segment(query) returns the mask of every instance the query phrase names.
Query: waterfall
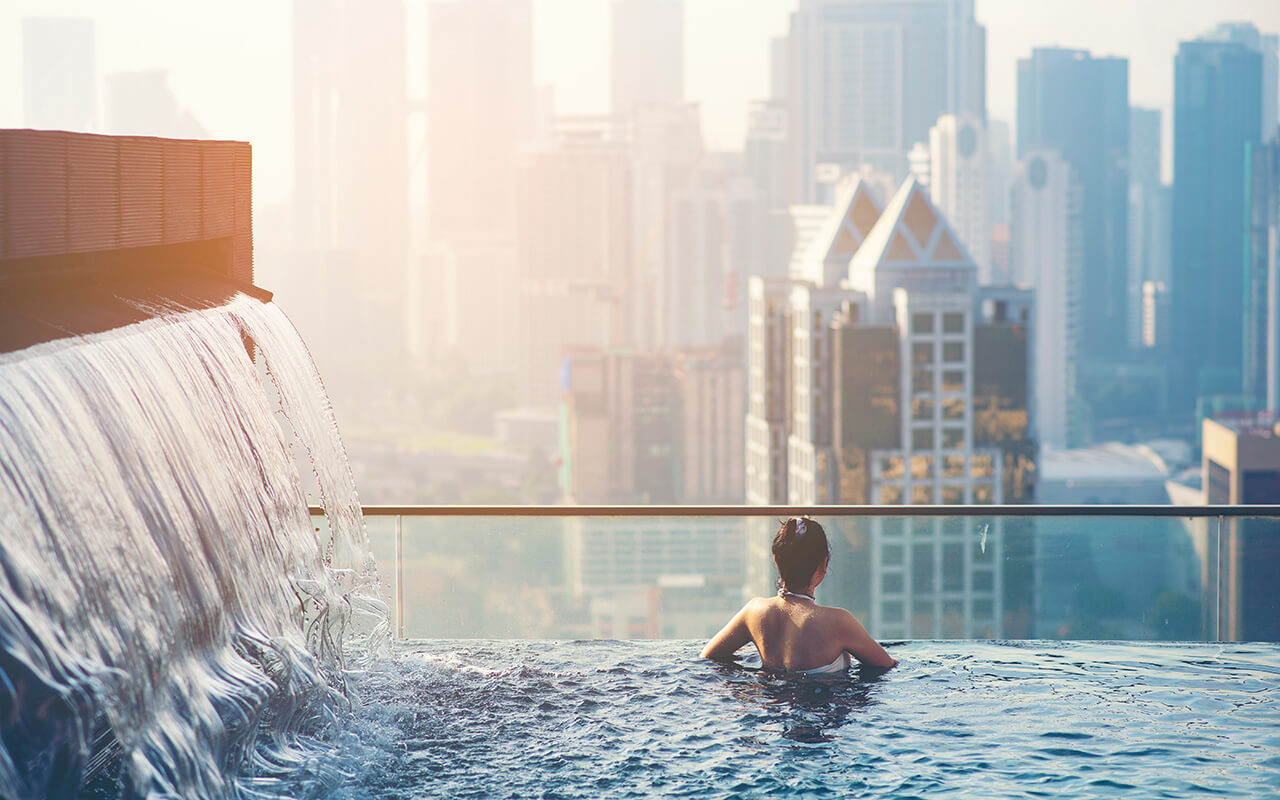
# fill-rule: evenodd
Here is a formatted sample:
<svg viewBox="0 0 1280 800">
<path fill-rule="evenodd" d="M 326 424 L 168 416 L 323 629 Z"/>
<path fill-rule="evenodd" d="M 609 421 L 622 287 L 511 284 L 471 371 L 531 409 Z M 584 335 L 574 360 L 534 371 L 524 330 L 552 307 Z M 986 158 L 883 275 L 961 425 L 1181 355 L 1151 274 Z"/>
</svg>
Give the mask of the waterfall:
<svg viewBox="0 0 1280 800">
<path fill-rule="evenodd" d="M 92 336 L 62 339 L 0 356 L 0 798 L 63 797 L 77 793 L 89 774 L 91 756 L 110 743 L 109 779 L 119 795 L 202 798 L 270 795 L 301 774 L 324 775 L 313 737 L 322 736 L 345 706 L 345 661 L 385 639 L 389 632 L 351 474 L 319 376 L 295 330 L 276 306 L 241 296 L 222 307 L 175 312 Z M 306 487 L 312 487 L 328 518 L 322 538 L 307 512 Z"/>
</svg>

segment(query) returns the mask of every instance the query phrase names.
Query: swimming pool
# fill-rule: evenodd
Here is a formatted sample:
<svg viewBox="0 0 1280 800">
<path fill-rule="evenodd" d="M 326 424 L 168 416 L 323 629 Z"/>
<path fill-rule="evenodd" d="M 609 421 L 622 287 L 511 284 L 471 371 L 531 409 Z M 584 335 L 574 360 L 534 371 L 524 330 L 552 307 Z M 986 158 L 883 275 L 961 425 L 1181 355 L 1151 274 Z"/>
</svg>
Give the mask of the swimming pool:
<svg viewBox="0 0 1280 800">
<path fill-rule="evenodd" d="M 534 797 L 557 798 L 690 797 L 1050 797 L 1235 795 L 1254 796 L 1280 791 L 1280 648 L 1274 645 L 915 641 L 891 648 L 903 665 L 882 676 L 866 674 L 832 681 L 784 679 L 752 668 L 754 654 L 740 666 L 719 666 L 696 658 L 700 642 L 408 641 L 357 680 L 360 702 L 331 756 L 348 775 L 331 796 L 397 798 Z"/>
</svg>

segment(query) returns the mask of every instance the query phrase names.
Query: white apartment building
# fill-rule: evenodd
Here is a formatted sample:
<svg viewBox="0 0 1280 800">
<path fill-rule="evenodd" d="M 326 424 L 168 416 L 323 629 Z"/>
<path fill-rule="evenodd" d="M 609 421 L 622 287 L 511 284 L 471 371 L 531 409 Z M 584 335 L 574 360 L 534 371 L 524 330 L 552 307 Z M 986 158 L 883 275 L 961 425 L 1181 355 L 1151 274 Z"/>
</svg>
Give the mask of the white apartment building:
<svg viewBox="0 0 1280 800">
<path fill-rule="evenodd" d="M 990 171 L 986 126 L 981 117 L 970 113 L 942 116 L 930 132 L 930 169 L 929 192 L 935 204 L 951 223 L 960 240 L 978 267 L 978 281 L 982 286 L 992 283 L 991 266 L 991 230 L 989 218 L 989 199 Z"/>
<path fill-rule="evenodd" d="M 1032 381 L 1033 385 L 1032 418 L 1042 447 L 1064 449 L 1080 445 L 1082 412 L 1076 392 L 1077 351 L 1079 344 L 1082 273 L 1081 194 L 1071 166 L 1054 151 L 1030 152 L 1014 173 L 1010 263 L 1014 282 L 1035 289 L 1037 333 L 1034 344 Z"/>
</svg>

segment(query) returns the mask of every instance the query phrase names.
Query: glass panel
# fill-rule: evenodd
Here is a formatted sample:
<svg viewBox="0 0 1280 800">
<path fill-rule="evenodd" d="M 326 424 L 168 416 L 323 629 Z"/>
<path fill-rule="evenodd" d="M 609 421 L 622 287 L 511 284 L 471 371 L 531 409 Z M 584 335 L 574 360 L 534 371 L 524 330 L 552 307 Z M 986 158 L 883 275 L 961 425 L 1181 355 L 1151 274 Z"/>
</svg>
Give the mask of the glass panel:
<svg viewBox="0 0 1280 800">
<path fill-rule="evenodd" d="M 1196 640 L 1217 638 L 1276 641 L 1280 607 L 1280 519 L 1227 519 L 1220 539 L 1216 518 L 1040 516 L 1030 507 L 1020 516 L 921 516 L 899 506 L 892 516 L 817 517 L 829 537 L 831 560 L 827 578 L 818 589 L 820 602 L 849 609 L 876 635 L 1027 639 Z M 751 597 L 773 595 L 776 576 L 769 551 L 777 517 L 408 517 L 404 518 L 402 548 L 404 636 L 411 638 L 674 638 L 705 641 Z M 396 568 L 394 517 L 366 517 L 372 551 L 380 564 L 384 596 L 394 609 Z M 902 487 L 882 487 L 901 503 Z"/>
<path fill-rule="evenodd" d="M 942 400 L 943 418 L 952 420 L 963 419 L 965 413 L 966 403 L 964 398 L 956 397 L 949 397 Z"/>
<path fill-rule="evenodd" d="M 964 360 L 964 342 L 943 342 L 943 361 L 948 363 L 961 362 Z"/>
<path fill-rule="evenodd" d="M 975 484 L 973 488 L 973 504 L 992 505 L 995 501 L 994 490 L 994 486 L 990 484 Z"/>
<path fill-rule="evenodd" d="M 930 505 L 934 503 L 934 493 L 932 485 L 916 485 L 912 487 L 912 505 Z"/>
<path fill-rule="evenodd" d="M 942 473 L 943 477 L 952 478 L 960 478 L 964 477 L 964 468 L 965 460 L 964 456 L 952 455 L 942 457 L 942 465 L 943 463 Z"/>
<path fill-rule="evenodd" d="M 880 464 L 881 476 L 885 478 L 901 478 L 904 472 L 903 463 L 903 458 L 899 456 L 888 456 L 880 458 Z"/>
<path fill-rule="evenodd" d="M 975 454 L 971 456 L 971 470 L 970 474 L 974 477 L 990 477 L 994 474 L 993 457 L 990 453 L 984 454 Z"/>
<path fill-rule="evenodd" d="M 917 397 L 912 400 L 913 418 L 917 420 L 933 420 L 933 401 L 927 397 Z"/>
<path fill-rule="evenodd" d="M 922 365 L 931 365 L 934 361 L 934 346 L 933 342 L 916 342 L 912 344 L 912 357 L 914 363 Z"/>
<path fill-rule="evenodd" d="M 941 503 L 944 505 L 960 505 L 964 504 L 964 490 L 962 486 L 948 485 L 942 486 L 942 494 Z"/>
<path fill-rule="evenodd" d="M 920 393 L 931 393 L 934 391 L 933 378 L 933 370 L 928 368 L 916 368 L 913 372 L 913 392 Z"/>
<path fill-rule="evenodd" d="M 964 371 L 951 369 L 942 371 L 942 392 L 964 392 Z"/>
<path fill-rule="evenodd" d="M 930 455 L 917 455 L 911 457 L 911 471 L 913 478 L 920 479 L 932 477 L 934 470 L 934 457 Z"/>
<path fill-rule="evenodd" d="M 901 505 L 903 502 L 904 491 L 902 486 L 883 486 L 880 491 L 881 497 L 880 501 L 882 505 Z"/>
<path fill-rule="evenodd" d="M 934 332 L 935 326 L 935 316 L 933 313 L 921 312 L 913 314 L 911 319 L 912 333 L 919 334 L 929 334 Z"/>
<path fill-rule="evenodd" d="M 964 429 L 957 427 L 948 427 L 943 429 L 942 436 L 942 447 L 945 449 L 958 449 L 964 446 Z"/>
<path fill-rule="evenodd" d="M 932 427 L 917 428 L 912 430 L 912 449 L 917 451 L 922 450 L 929 450 L 933 449 L 934 441 L 934 432 Z"/>
<path fill-rule="evenodd" d="M 964 314 L 959 312 L 949 312 L 943 314 L 943 332 L 949 334 L 964 333 Z"/>
</svg>

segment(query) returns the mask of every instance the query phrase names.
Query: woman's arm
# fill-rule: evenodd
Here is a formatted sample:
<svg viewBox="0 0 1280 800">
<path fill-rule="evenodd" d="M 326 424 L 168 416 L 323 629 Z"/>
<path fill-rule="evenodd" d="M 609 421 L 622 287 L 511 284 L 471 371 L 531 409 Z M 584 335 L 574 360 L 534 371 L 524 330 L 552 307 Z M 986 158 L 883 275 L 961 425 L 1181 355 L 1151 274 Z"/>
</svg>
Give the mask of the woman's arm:
<svg viewBox="0 0 1280 800">
<path fill-rule="evenodd" d="M 844 649 L 853 654 L 861 663 L 877 667 L 888 668 L 895 666 L 898 662 L 890 656 L 884 648 L 873 638 L 869 634 L 855 616 L 850 613 L 846 612 L 845 629 L 843 633 Z"/>
<path fill-rule="evenodd" d="M 701 654 L 702 658 L 721 661 L 730 660 L 736 651 L 752 641 L 747 622 L 748 613 L 751 603 L 747 603 L 708 643 Z"/>
</svg>

